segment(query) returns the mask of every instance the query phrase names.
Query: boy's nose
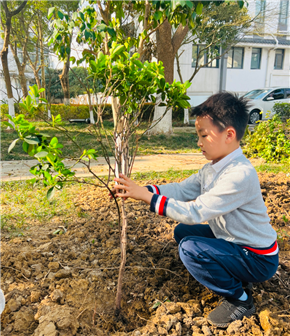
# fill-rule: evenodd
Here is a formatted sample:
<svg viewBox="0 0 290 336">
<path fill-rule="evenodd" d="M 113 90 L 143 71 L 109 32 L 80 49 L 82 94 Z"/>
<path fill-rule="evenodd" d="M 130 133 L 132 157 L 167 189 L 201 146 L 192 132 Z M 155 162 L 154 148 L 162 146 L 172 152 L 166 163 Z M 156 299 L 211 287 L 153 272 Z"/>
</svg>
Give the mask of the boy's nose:
<svg viewBox="0 0 290 336">
<path fill-rule="evenodd" d="M 202 147 L 202 141 L 201 143 L 200 138 L 197 143 L 198 146 L 201 147 Z"/>
</svg>

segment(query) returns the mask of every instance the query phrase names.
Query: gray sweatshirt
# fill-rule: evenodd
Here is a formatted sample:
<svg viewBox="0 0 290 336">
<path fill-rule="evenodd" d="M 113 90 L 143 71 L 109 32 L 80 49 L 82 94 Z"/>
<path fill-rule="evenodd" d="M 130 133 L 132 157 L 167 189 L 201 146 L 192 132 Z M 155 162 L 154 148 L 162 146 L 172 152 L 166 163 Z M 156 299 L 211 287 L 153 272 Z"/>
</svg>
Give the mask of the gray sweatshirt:
<svg viewBox="0 0 290 336">
<path fill-rule="evenodd" d="M 250 162 L 244 155 L 240 155 L 224 166 L 207 186 L 205 184 L 209 163 L 204 166 L 197 174 L 194 174 L 180 183 L 173 183 L 157 186 L 148 186 L 149 191 L 154 193 L 150 206 L 150 210 L 161 215 L 167 216 L 179 222 L 186 224 L 192 224 L 201 223 L 207 221 L 216 238 L 220 238 L 240 245 L 244 245 L 259 249 L 268 249 L 263 253 L 256 253 L 271 255 L 278 253 L 278 246 L 275 242 L 277 235 L 275 231 L 270 224 L 270 220 L 267 214 L 267 210 L 262 197 L 259 180 L 256 171 Z"/>
</svg>

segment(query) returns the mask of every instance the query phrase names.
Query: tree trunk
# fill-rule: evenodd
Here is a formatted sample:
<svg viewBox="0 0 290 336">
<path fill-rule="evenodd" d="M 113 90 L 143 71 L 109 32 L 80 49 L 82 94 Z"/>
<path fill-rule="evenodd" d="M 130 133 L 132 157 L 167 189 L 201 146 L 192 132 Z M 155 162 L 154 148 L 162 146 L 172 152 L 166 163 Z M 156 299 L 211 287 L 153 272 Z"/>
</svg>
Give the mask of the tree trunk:
<svg viewBox="0 0 290 336">
<path fill-rule="evenodd" d="M 38 71 L 34 69 L 32 69 L 33 71 L 36 82 L 38 89 L 42 88 L 41 87 L 41 81 L 38 73 L 39 71 L 38 69 Z"/>
<path fill-rule="evenodd" d="M 88 97 L 89 109 L 90 123 L 93 124 L 95 123 L 93 112 L 92 102 L 91 95 L 90 91 L 88 89 L 87 91 Z"/>
<path fill-rule="evenodd" d="M 44 51 L 43 37 L 42 22 L 40 17 L 40 13 L 38 17 L 39 25 L 39 36 L 40 52 L 40 56 L 41 72 L 41 76 L 42 88 L 46 88 L 45 81 L 45 68 Z M 42 97 L 45 98 L 46 94 L 44 90 L 41 94 Z"/>
<path fill-rule="evenodd" d="M 19 79 L 23 95 L 26 98 L 28 96 L 27 81 L 25 74 L 25 65 L 23 68 L 21 65 L 21 68 L 18 68 Z"/>
<path fill-rule="evenodd" d="M 8 62 L 8 50 L 10 37 L 11 27 L 11 21 L 12 17 L 20 13 L 25 6 L 28 0 L 24 0 L 19 6 L 16 10 L 11 11 L 9 10 L 6 2 L 4 0 L 2 3 L 6 18 L 6 22 L 4 26 L 4 35 L 3 46 L 0 54 L 1 56 L 2 65 L 4 74 L 4 78 L 6 86 L 7 93 L 8 99 L 13 97 L 11 82 L 9 71 Z"/>
<path fill-rule="evenodd" d="M 69 105 L 70 104 L 70 100 L 69 83 L 69 76 L 68 78 L 70 63 L 70 53 L 69 53 L 65 62 L 64 65 L 62 72 L 59 76 L 60 80 L 64 95 L 64 103 L 65 105 Z"/>
<path fill-rule="evenodd" d="M 158 60 L 163 62 L 165 79 L 170 85 L 173 81 L 174 77 L 174 62 L 175 56 L 181 44 L 189 29 L 188 26 L 183 27 L 182 25 L 179 26 L 175 33 L 173 37 L 171 36 L 172 32 L 172 28 L 169 22 L 166 20 L 160 27 L 156 32 L 156 37 Z M 151 128 L 148 134 L 172 134 L 172 109 L 169 109 L 166 114 L 162 119 L 162 122 L 158 122 L 156 125 Z M 153 121 L 152 125 L 158 121 L 163 115 L 165 111 L 166 107 L 160 107 L 156 106 L 154 113 Z"/>
<path fill-rule="evenodd" d="M 116 110 L 117 124 L 115 127 L 115 157 L 116 161 L 115 168 L 115 176 L 119 178 L 119 172 L 120 172 L 128 177 L 129 171 L 129 150 L 128 133 L 129 121 L 123 117 L 120 118 L 119 110 Z M 115 305 L 116 305 L 116 316 L 120 313 L 121 308 L 122 288 L 124 274 L 125 270 L 126 260 L 127 234 L 127 218 L 124 199 L 122 197 L 121 201 L 122 217 L 122 227 L 120 235 L 121 260 L 120 265 L 119 272 Z"/>
<path fill-rule="evenodd" d="M 9 115 L 14 116 L 15 116 L 13 97 L 13 95 L 10 76 L 8 64 L 8 51 L 10 35 L 11 27 L 11 18 L 21 12 L 22 10 L 25 6 L 28 0 L 24 0 L 19 6 L 16 10 L 10 12 L 5 1 L 2 1 L 2 5 L 5 13 L 6 19 L 6 23 L 4 27 L 4 37 L 3 46 L 0 55 L 1 55 L 1 59 L 7 93 L 9 108 Z"/>
<path fill-rule="evenodd" d="M 22 63 L 20 62 L 17 51 L 17 47 L 16 42 L 14 46 L 10 42 L 10 48 L 12 52 L 16 65 L 17 65 L 19 80 L 21 87 L 23 97 L 25 98 L 28 96 L 27 81 L 25 74 L 26 62 L 26 46 L 23 47 L 23 59 Z"/>
<path fill-rule="evenodd" d="M 8 64 L 8 52 L 9 42 L 11 27 L 11 17 L 10 15 L 6 17 L 6 24 L 4 28 L 4 40 L 3 47 L 1 51 L 1 57 L 2 67 L 4 75 L 5 84 L 6 84 L 7 95 L 8 99 L 13 98 L 13 94 L 12 90 L 11 81 Z"/>
<path fill-rule="evenodd" d="M 67 61 L 63 68 L 63 70 L 61 74 L 59 76 L 60 80 L 64 95 L 64 103 L 65 105 L 69 105 L 70 103 L 69 83 L 68 72 Z M 69 63 L 68 64 L 69 66 Z"/>
</svg>

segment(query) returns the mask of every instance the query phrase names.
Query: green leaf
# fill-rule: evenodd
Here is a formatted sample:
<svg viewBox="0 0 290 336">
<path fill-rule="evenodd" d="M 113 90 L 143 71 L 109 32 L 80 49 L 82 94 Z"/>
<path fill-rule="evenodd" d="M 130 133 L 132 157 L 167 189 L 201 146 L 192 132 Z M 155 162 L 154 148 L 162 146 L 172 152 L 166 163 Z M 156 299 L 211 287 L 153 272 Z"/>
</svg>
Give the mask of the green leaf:
<svg viewBox="0 0 290 336">
<path fill-rule="evenodd" d="M 52 17 L 55 10 L 55 7 L 50 7 L 48 11 L 48 15 L 47 18 L 50 19 Z"/>
<path fill-rule="evenodd" d="M 91 36 L 91 34 L 87 29 L 84 34 L 86 40 L 88 40 Z"/>
<path fill-rule="evenodd" d="M 202 14 L 203 4 L 200 2 L 199 2 L 196 7 L 196 11 L 197 15 L 201 15 Z"/>
<path fill-rule="evenodd" d="M 160 80 L 160 85 L 163 90 L 165 86 L 165 80 L 166 79 L 162 78 Z"/>
<path fill-rule="evenodd" d="M 123 45 L 118 45 L 113 51 L 111 55 L 112 58 L 116 56 L 117 55 L 119 55 L 123 50 L 124 52 L 125 46 Z"/>
<path fill-rule="evenodd" d="M 55 191 L 55 187 L 54 186 L 52 187 L 47 191 L 47 195 L 46 196 L 48 200 L 52 199 L 54 195 Z"/>
<path fill-rule="evenodd" d="M 112 38 L 115 39 L 117 35 L 116 34 L 115 30 L 112 28 L 108 27 L 107 30 L 107 31 Z"/>
<path fill-rule="evenodd" d="M 143 68 L 143 63 L 141 61 L 137 60 L 133 60 L 133 64 L 134 64 L 141 69 Z"/>
<path fill-rule="evenodd" d="M 160 20 L 163 14 L 161 11 L 156 11 L 153 16 L 154 20 L 158 21 L 159 20 Z"/>
<path fill-rule="evenodd" d="M 39 144 L 40 141 L 39 140 L 36 136 L 28 136 L 24 138 L 24 141 L 28 143 L 28 144 L 35 145 Z"/>
<path fill-rule="evenodd" d="M 36 158 L 42 158 L 47 156 L 48 154 L 48 152 L 44 151 L 40 151 L 42 152 L 39 152 L 36 154 L 35 155 Z"/>
<path fill-rule="evenodd" d="M 14 128 L 12 124 L 8 122 L 4 121 L 2 121 L 2 124 L 7 126 L 8 127 Z"/>
<path fill-rule="evenodd" d="M 191 85 L 192 83 L 188 81 L 187 80 L 184 84 L 185 88 L 188 89 Z"/>
<path fill-rule="evenodd" d="M 64 18 L 64 14 L 60 11 L 59 10 L 57 14 L 58 16 L 61 20 Z"/>
<path fill-rule="evenodd" d="M 19 139 L 20 138 L 13 140 L 13 141 L 10 145 L 8 149 L 8 153 L 10 153 L 15 146 L 17 142 Z"/>
<path fill-rule="evenodd" d="M 86 154 L 93 154 L 97 151 L 94 149 L 90 149 L 86 151 Z"/>
<path fill-rule="evenodd" d="M 157 302 L 156 301 L 152 307 L 152 309 L 154 309 L 161 305 L 161 303 L 162 302 L 158 301 Z"/>
<path fill-rule="evenodd" d="M 54 146 L 58 144 L 58 138 L 54 137 L 51 139 L 51 140 L 49 145 L 53 147 L 56 147 Z"/>
<path fill-rule="evenodd" d="M 101 25 L 97 26 L 97 30 L 98 32 L 102 32 L 106 30 L 107 26 L 104 24 L 99 24 Z"/>
<path fill-rule="evenodd" d="M 244 1 L 237 1 L 238 4 L 240 9 L 242 9 L 244 5 Z"/>
<path fill-rule="evenodd" d="M 24 151 L 24 152 L 28 153 L 29 146 L 28 143 L 24 142 L 23 141 L 22 147 Z"/>
</svg>

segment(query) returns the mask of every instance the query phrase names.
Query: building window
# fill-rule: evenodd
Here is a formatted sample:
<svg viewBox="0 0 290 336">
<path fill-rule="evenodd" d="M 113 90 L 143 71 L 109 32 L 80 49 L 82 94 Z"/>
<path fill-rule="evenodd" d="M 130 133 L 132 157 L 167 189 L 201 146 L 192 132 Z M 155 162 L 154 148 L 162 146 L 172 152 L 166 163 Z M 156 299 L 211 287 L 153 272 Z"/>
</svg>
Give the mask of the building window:
<svg viewBox="0 0 290 336">
<path fill-rule="evenodd" d="M 256 18 L 255 23 L 257 34 L 264 33 L 265 19 L 266 1 L 264 0 L 257 0 L 256 3 L 256 10 L 255 8 L 256 14 Z"/>
<path fill-rule="evenodd" d="M 260 23 L 264 23 L 265 21 L 265 17 L 266 1 L 264 0 L 257 0 L 256 3 L 256 11 L 257 21 Z"/>
<path fill-rule="evenodd" d="M 241 69 L 243 68 L 243 64 L 244 48 L 240 47 L 232 47 L 229 51 L 228 53 L 227 68 Z"/>
<path fill-rule="evenodd" d="M 251 65 L 251 69 L 260 69 L 261 59 L 261 53 L 262 49 L 260 48 L 252 48 Z"/>
<path fill-rule="evenodd" d="M 217 59 L 213 59 L 211 63 L 210 61 L 211 59 L 215 57 L 219 54 L 219 48 L 217 47 L 211 50 L 207 49 L 204 49 L 207 47 L 204 45 L 193 45 L 192 52 L 192 67 L 196 68 L 197 57 L 198 59 L 198 66 L 202 67 L 213 68 L 219 68 L 219 60 Z"/>
<path fill-rule="evenodd" d="M 278 69 L 279 70 L 283 69 L 284 52 L 284 49 L 276 49 L 275 52 L 275 56 L 274 69 Z"/>
<path fill-rule="evenodd" d="M 284 31 L 286 32 L 287 30 L 288 16 L 289 0 L 280 0 L 280 10 L 279 15 L 278 30 L 280 31 Z"/>
</svg>

